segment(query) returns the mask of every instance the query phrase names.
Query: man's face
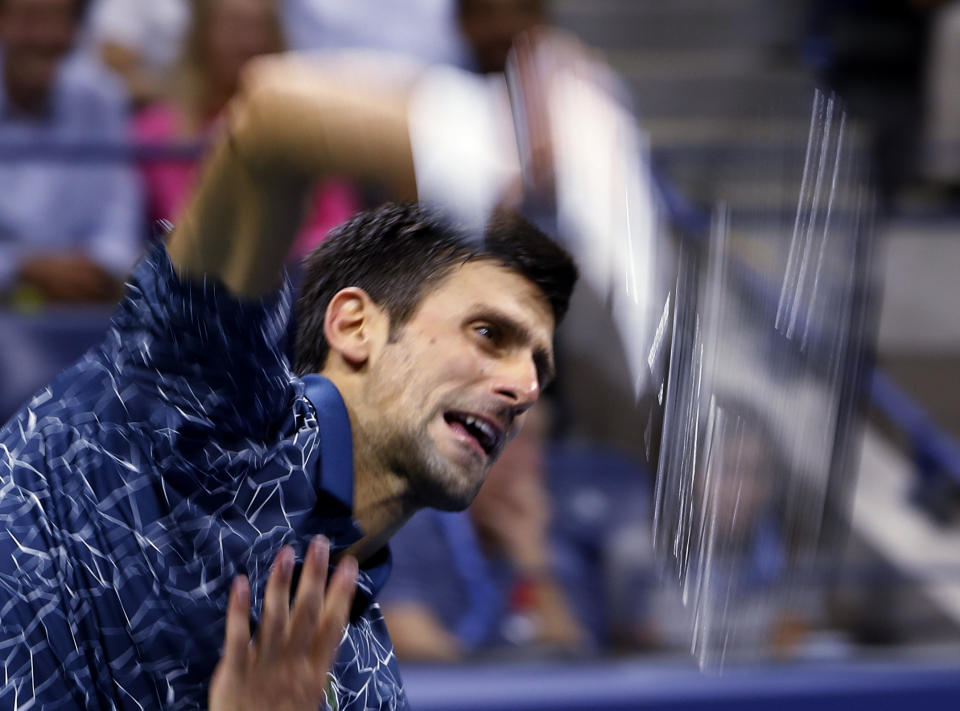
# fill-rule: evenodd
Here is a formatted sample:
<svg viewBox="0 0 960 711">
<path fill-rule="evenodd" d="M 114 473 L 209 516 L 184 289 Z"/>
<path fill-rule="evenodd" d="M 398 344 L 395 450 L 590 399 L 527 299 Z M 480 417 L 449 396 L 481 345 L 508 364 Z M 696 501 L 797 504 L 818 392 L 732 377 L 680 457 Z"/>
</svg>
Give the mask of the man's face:
<svg viewBox="0 0 960 711">
<path fill-rule="evenodd" d="M 15 85 L 13 89 L 19 93 L 40 96 L 46 94 L 52 83 L 58 66 L 63 57 L 70 49 L 77 29 L 76 0 L 1 0 L 0 5 L 0 43 L 2 43 L 7 81 Z"/>
<path fill-rule="evenodd" d="M 448 510 L 462 509 L 472 501 L 497 455 L 520 428 L 522 415 L 537 399 L 545 379 L 552 376 L 552 340 L 554 321 L 550 305 L 538 288 L 524 277 L 491 261 L 472 261 L 459 266 L 424 297 L 416 313 L 372 361 L 364 400 L 369 406 L 360 445 L 375 449 L 381 464 L 405 477 L 420 504 Z"/>
</svg>

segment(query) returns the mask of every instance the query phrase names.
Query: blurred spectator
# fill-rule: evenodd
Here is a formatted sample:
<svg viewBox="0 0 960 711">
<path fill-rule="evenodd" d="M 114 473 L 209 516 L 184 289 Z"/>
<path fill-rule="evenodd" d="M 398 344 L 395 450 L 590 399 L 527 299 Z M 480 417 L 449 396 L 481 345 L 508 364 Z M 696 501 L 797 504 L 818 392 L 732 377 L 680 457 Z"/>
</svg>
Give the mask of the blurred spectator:
<svg viewBox="0 0 960 711">
<path fill-rule="evenodd" d="M 136 259 L 141 247 L 142 220 L 136 175 L 125 166 L 109 163 L 69 163 L 58 160 L 13 158 L 0 161 L 0 290 L 10 297 L 66 302 L 109 301 L 118 295 L 122 277 Z M 0 149 L 48 148 L 67 144 L 120 143 L 128 137 L 122 89 L 92 63 L 70 54 L 86 4 L 78 0 L 1 0 L 0 5 L 0 44 L 2 71 L 0 94 Z"/>
<path fill-rule="evenodd" d="M 442 204 L 471 229 L 481 229 L 487 214 L 496 206 L 515 202 L 519 176 L 512 173 L 518 161 L 518 142 L 509 105 L 509 92 L 504 74 L 507 53 L 516 33 L 531 28 L 543 13 L 517 9 L 527 6 L 528 0 L 477 0 L 463 3 L 458 0 L 456 8 L 459 27 L 468 46 L 469 68 L 434 65 L 424 71 L 410 100 L 410 128 L 413 150 L 418 167 L 417 184 L 420 201 Z M 549 232 L 555 232 L 537 215 L 526 215 Z M 533 155 L 539 158 L 548 154 L 537 149 Z M 524 150 L 525 141 L 521 140 L 520 150 Z"/>
<path fill-rule="evenodd" d="M 949 188 L 956 197 L 960 197 L 960 2 L 953 1 L 942 6 L 934 16 L 928 57 L 926 91 L 927 127 L 927 156 L 925 171 L 927 177 Z"/>
<path fill-rule="evenodd" d="M 248 60 L 260 55 L 283 51 L 286 45 L 280 22 L 276 0 L 197 0 L 194 4 L 182 58 L 173 82 L 170 100 L 156 102 L 139 112 L 135 120 L 135 134 L 141 141 L 160 145 L 201 140 L 214 128 L 226 104 L 238 89 L 242 70 Z M 148 162 L 143 168 L 150 218 L 176 221 L 196 181 L 198 164 L 188 159 Z M 291 254 L 292 259 L 301 256 L 318 243 L 330 228 L 343 221 L 359 209 L 359 200 L 351 186 L 343 181 L 328 180 L 321 185 L 315 196 L 310 218 Z"/>
<path fill-rule="evenodd" d="M 293 49 L 370 48 L 398 52 L 427 62 L 463 66 L 483 73 L 502 72 L 512 40 L 518 33 L 546 22 L 545 0 L 409 0 L 399 3 L 382 0 L 353 0 L 347 3 L 336 0 L 283 0 L 284 23 Z"/>
<path fill-rule="evenodd" d="M 427 510 L 418 514 L 390 541 L 394 559 L 393 576 L 380 598 L 398 655 L 409 660 L 452 661 L 483 653 L 518 653 L 531 655 L 583 653 L 610 645 L 611 631 L 624 620 L 612 618 L 623 611 L 610 607 L 606 548 L 620 529 L 635 525 L 650 526 L 644 507 L 646 482 L 630 464 L 618 456 L 548 443 L 545 405 L 537 405 L 518 437 L 504 451 L 468 512 L 451 514 Z M 633 605 L 632 595 L 619 595 Z"/>
<path fill-rule="evenodd" d="M 190 9 L 187 0 L 96 0 L 90 13 L 89 38 L 104 64 L 119 74 L 123 80 L 134 103 L 140 105 L 156 98 L 161 94 L 163 85 L 177 58 L 177 50 L 181 46 L 189 18 Z"/>
<path fill-rule="evenodd" d="M 348 48 L 371 48 L 401 53 L 432 63 L 461 64 L 463 56 L 463 50 L 456 32 L 453 14 L 453 0 L 348 0 L 282 0 L 283 21 L 292 49 L 301 50 Z"/>
<path fill-rule="evenodd" d="M 590 441 L 610 445 L 640 457 L 643 451 L 643 438 L 636 435 L 645 425 L 632 393 L 633 383 L 618 333 L 611 319 L 608 295 L 595 294 L 586 278 L 574 293 L 568 315 L 557 334 L 557 358 L 561 366 L 554 389 L 562 406 L 557 415 L 565 428 Z M 547 0 L 455 0 L 457 23 L 467 48 L 467 65 L 475 74 L 474 87 L 485 87 L 489 95 L 507 94 L 502 78 L 513 41 L 519 34 L 550 23 Z M 547 188 L 534 196 L 530 185 L 526 186 L 526 216 L 550 234 L 558 234 L 553 211 L 553 178 L 544 178 L 552 172 L 552 156 L 536 126 L 529 126 L 527 135 L 517 145 L 514 135 L 498 141 L 522 152 L 521 160 L 529 160 L 530 175 L 539 175 L 536 181 Z M 466 100 L 457 103 L 458 113 L 437 117 L 437 124 L 466 125 L 482 113 L 466 106 Z M 617 78 L 613 76 L 614 91 L 620 98 L 629 95 Z M 473 198 L 484 193 L 484 186 L 474 183 L 468 192 Z M 426 132 L 433 137 L 442 135 L 444 128 L 431 125 Z M 457 204 L 462 200 L 445 193 L 445 204 Z M 599 342 L 617 345 L 599 352 L 595 345 Z M 418 179 L 423 186 L 431 178 L 421 174 Z M 527 58 L 524 64 L 534 68 L 536 59 Z M 454 139 L 447 139 L 448 145 L 458 145 Z M 496 152 L 486 151 L 488 161 Z M 454 182 L 448 179 L 440 182 L 453 186 Z"/>
<path fill-rule="evenodd" d="M 548 19 L 545 8 L 545 0 L 457 0 L 457 21 L 470 56 L 471 68 L 482 73 L 504 72 L 509 51 L 516 36 L 522 32 L 546 23 Z"/>
<path fill-rule="evenodd" d="M 790 467 L 769 419 L 754 403 L 737 395 L 722 395 L 702 422 L 703 450 L 701 464 L 679 483 L 679 490 L 664 492 L 666 505 L 675 511 L 661 511 L 662 519 L 681 522 L 676 531 L 669 529 L 670 554 L 684 588 L 684 597 L 699 630 L 655 624 L 650 630 L 657 645 L 679 649 L 689 644 L 694 630 L 698 649 L 707 655 L 758 656 L 770 651 L 786 656 L 797 653 L 822 607 L 822 593 L 814 586 L 790 587 L 791 564 L 810 563 L 816 546 L 823 503 L 815 494 L 816 487 L 796 476 L 788 477 Z M 678 605 L 677 591 L 666 589 L 649 599 L 658 612 L 650 618 L 658 621 L 671 616 L 664 612 Z M 681 510 L 683 501 L 692 502 Z"/>
</svg>

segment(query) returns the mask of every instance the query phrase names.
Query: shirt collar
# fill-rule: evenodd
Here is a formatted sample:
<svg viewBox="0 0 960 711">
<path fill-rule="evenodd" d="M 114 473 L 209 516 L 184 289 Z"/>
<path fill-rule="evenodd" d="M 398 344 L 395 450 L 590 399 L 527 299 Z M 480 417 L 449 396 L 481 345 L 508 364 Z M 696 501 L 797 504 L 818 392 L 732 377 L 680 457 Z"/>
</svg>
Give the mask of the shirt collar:
<svg viewBox="0 0 960 711">
<path fill-rule="evenodd" d="M 304 394 L 314 407 L 320 436 L 320 491 L 343 508 L 340 515 L 324 519 L 325 528 L 333 544 L 331 549 L 335 552 L 344 550 L 363 536 L 352 517 L 353 507 L 353 484 L 354 480 L 352 435 L 348 413 L 342 396 L 330 380 L 318 374 L 303 376 Z M 371 604 L 388 579 L 392 564 L 390 549 L 386 546 L 364 562 L 359 571 L 351 618 L 355 619 Z"/>
<path fill-rule="evenodd" d="M 327 494 L 343 505 L 346 511 L 353 512 L 353 485 L 354 479 L 352 434 L 348 415 L 345 404 L 339 392 L 330 380 L 320 374 L 310 374 L 302 378 L 305 386 L 304 393 L 314 407 L 320 434 L 320 467 L 321 475 L 320 488 Z"/>
</svg>

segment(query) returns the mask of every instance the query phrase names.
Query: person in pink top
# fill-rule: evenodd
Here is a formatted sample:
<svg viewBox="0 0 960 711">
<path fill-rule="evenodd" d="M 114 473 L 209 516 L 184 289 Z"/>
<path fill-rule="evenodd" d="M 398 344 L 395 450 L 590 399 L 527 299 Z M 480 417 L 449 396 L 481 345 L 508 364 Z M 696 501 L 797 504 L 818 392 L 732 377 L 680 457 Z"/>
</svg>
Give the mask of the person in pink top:
<svg viewBox="0 0 960 711">
<path fill-rule="evenodd" d="M 138 112 L 134 120 L 134 135 L 140 143 L 151 145 L 189 144 L 203 139 L 215 129 L 225 105 L 238 90 L 242 70 L 247 61 L 257 56 L 284 51 L 286 44 L 278 14 L 277 0 L 197 0 L 178 66 L 170 78 L 167 98 L 154 102 Z M 199 165 L 194 159 L 171 159 L 144 162 L 141 168 L 147 195 L 148 215 L 153 220 L 165 219 L 175 223 L 183 211 L 197 181 Z M 322 241 L 329 229 L 344 221 L 362 207 L 357 190 L 347 181 L 334 178 L 319 184 L 309 207 L 310 215 L 291 252 L 291 259 L 298 259 Z"/>
</svg>

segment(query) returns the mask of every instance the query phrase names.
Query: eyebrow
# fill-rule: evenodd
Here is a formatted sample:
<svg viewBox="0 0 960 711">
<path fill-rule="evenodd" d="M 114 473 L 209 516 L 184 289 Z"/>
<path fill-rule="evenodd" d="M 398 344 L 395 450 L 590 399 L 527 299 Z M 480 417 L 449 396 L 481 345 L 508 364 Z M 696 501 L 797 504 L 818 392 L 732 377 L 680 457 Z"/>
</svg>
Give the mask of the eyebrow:
<svg viewBox="0 0 960 711">
<path fill-rule="evenodd" d="M 503 330 L 508 339 L 520 343 L 534 343 L 534 336 L 528 328 L 512 317 L 499 310 L 486 305 L 477 304 L 474 309 L 473 319 L 480 319 L 485 320 Z M 537 373 L 540 390 L 546 388 L 556 375 L 554 362 L 550 350 L 540 345 L 534 345 L 532 354 Z"/>
</svg>

